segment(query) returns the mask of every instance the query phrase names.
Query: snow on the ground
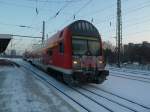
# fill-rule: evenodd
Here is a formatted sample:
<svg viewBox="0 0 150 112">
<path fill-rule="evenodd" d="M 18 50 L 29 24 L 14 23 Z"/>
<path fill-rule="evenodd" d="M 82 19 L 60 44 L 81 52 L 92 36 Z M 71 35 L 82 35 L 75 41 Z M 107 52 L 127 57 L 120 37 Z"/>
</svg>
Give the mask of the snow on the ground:
<svg viewBox="0 0 150 112">
<path fill-rule="evenodd" d="M 150 91 L 150 83 L 146 83 L 133 80 L 123 78 L 119 77 L 111 76 L 111 72 L 109 76 L 107 82 L 106 80 L 103 84 L 99 85 L 95 85 L 103 89 L 119 95 L 120 96 L 124 97 L 126 98 L 144 105 L 150 107 L 150 99 L 149 95 Z"/>
<path fill-rule="evenodd" d="M 141 79 L 145 78 L 145 79 L 149 80 L 150 78 L 150 74 L 144 75 L 141 73 L 136 73 L 138 72 L 135 73 L 131 71 L 132 72 L 128 71 L 130 72 L 125 71 L 111 70 L 110 71 L 110 72 L 116 74 L 120 75 L 124 75 L 125 77 L 125 75 L 133 77 L 139 77 Z"/>
<path fill-rule="evenodd" d="M 37 80 L 30 74 L 24 72 L 18 68 L 14 67 L 0 67 L 0 112 L 76 112 L 77 110 L 75 109 L 62 99 L 56 92 L 51 89 L 48 89 L 44 84 Z"/>
<path fill-rule="evenodd" d="M 109 102 L 113 101 L 111 102 L 116 102 L 115 105 L 116 103 L 119 104 L 115 106 L 113 105 L 109 105 L 107 106 L 112 106 L 110 107 L 116 109 L 114 110 L 120 112 L 119 108 L 121 108 L 122 106 L 121 112 L 126 111 L 124 112 L 128 112 L 133 111 L 130 109 L 138 110 L 136 111 L 143 112 L 148 112 L 150 111 L 146 109 L 137 104 L 133 103 L 129 101 L 127 101 L 131 99 L 125 100 L 128 98 L 119 98 L 122 97 L 121 95 L 117 95 L 113 93 L 113 94 L 111 94 L 112 92 L 109 91 L 109 92 L 105 90 L 103 90 L 98 87 L 91 85 L 85 85 L 87 86 L 83 86 L 82 88 L 86 88 L 86 90 L 89 90 L 99 95 L 100 96 L 104 97 L 105 100 L 99 100 L 103 102 L 103 101 L 108 100 L 106 101 L 112 100 Z M 119 96 L 120 96 L 120 97 L 116 97 Z M 98 99 L 97 97 L 96 99 Z M 126 108 L 127 107 L 129 108 Z"/>
<path fill-rule="evenodd" d="M 139 71 L 150 72 L 150 64 L 144 65 L 140 65 L 128 64 L 130 65 L 126 64 L 128 65 L 121 65 L 121 69 L 134 70 Z M 107 66 L 108 67 L 116 68 L 118 66 L 114 64 L 109 65 L 108 63 Z"/>
<path fill-rule="evenodd" d="M 146 75 L 150 75 L 150 70 L 146 70 L 138 69 L 139 68 L 135 69 L 131 67 L 130 68 L 126 68 L 124 67 L 118 68 L 113 66 L 107 65 L 107 68 L 110 69 L 120 71 L 131 73 L 129 72 L 134 73 L 140 74 L 139 73 L 143 75 L 143 74 Z"/>
<path fill-rule="evenodd" d="M 87 109 L 91 111 L 92 112 L 108 112 L 108 110 L 94 102 L 90 100 L 88 100 L 90 99 L 82 95 L 76 91 L 75 91 L 67 86 L 59 82 L 53 78 L 49 76 L 43 72 L 32 66 L 24 62 L 23 64 L 22 61 L 20 62 L 18 63 L 21 64 L 22 66 L 22 64 L 31 68 L 31 70 L 32 70 L 40 75 L 46 79 L 52 84 L 54 85 L 62 91 L 73 99 L 78 102 Z M 69 104 L 73 104 L 71 105 L 76 108 L 79 112 L 83 112 L 83 111 L 85 112 L 85 110 L 83 110 L 83 108 L 76 105 L 74 105 L 74 103 L 69 101 L 69 99 L 67 98 L 63 100 L 67 101 Z M 61 98 L 65 98 L 65 96 L 62 96 L 62 94 L 59 95 L 63 97 Z"/>
<path fill-rule="evenodd" d="M 24 72 L 15 68 L 17 70 L 14 73 L 10 71 L 8 72 L 14 74 L 18 77 L 13 77 L 13 76 L 7 73 L 3 73 L 8 77 L 1 77 L 1 74 L 0 77 L 4 80 L 2 83 L 0 78 L 0 82 L 0 88 L 2 88 L 3 86 L 3 90 L 0 89 L 0 93 L 0 97 L 1 97 L 1 93 L 5 92 L 4 96 L 2 100 L 2 101 L 6 103 L 0 103 L 1 108 L 1 104 L 6 105 L 10 105 L 8 106 L 3 106 L 6 107 L 10 107 L 8 108 L 3 108 L 6 109 L 14 109 L 14 111 L 12 112 L 20 112 L 18 111 L 22 108 L 19 107 L 23 107 L 23 110 L 28 112 L 29 111 L 34 111 L 39 112 L 44 111 L 44 112 L 51 109 L 55 112 L 55 109 L 60 109 L 56 111 L 60 111 L 70 112 L 78 110 L 79 112 L 81 108 L 78 107 L 68 99 L 59 92 L 53 88 L 49 90 L 47 86 L 42 83 L 38 80 L 36 80 L 32 77 L 33 75 L 34 74 L 29 74 L 30 72 L 25 73 L 25 70 Z M 112 76 L 113 72 L 110 72 L 110 76 L 108 76 L 107 80 L 102 84 L 96 85 L 98 84 L 91 84 L 83 85 L 83 87 L 100 95 L 102 95 L 120 104 L 122 104 L 120 106 L 107 100 L 84 90 L 77 88 L 76 89 L 81 91 L 81 92 L 94 99 L 98 102 L 113 110 L 115 112 L 130 112 L 131 110 L 121 106 L 122 105 L 123 105 L 133 109 L 137 111 L 138 112 L 150 112 L 150 110 L 144 108 L 140 106 L 116 97 L 112 95 L 108 94 L 105 93 L 97 89 L 99 88 L 104 90 L 115 94 L 130 100 L 146 106 L 150 108 L 150 99 L 149 95 L 150 91 L 150 84 L 134 80 L 127 79 L 119 77 Z M 102 107 L 100 107 L 95 103 L 91 103 L 91 101 L 87 99 L 83 96 L 78 94 L 77 92 L 67 88 L 66 86 L 60 83 L 41 71 L 29 64 L 25 62 L 20 60 L 16 60 L 16 62 L 18 62 L 22 64 L 27 66 L 37 73 L 42 75 L 49 79 L 51 83 L 55 84 L 58 88 L 60 88 L 66 93 L 74 98 L 81 103 L 85 105 L 93 112 L 97 112 L 97 110 L 106 110 Z M 123 74 L 132 75 L 125 71 L 119 71 L 125 73 Z M 10 80 L 11 79 L 15 80 L 15 83 Z M 20 95 L 16 94 L 16 92 L 21 93 Z M 9 89 L 9 90 L 4 89 L 4 87 L 5 87 Z M 8 91 L 12 94 L 5 94 L 8 93 L 7 90 Z M 12 98 L 12 96 L 13 95 L 16 97 Z M 59 104 L 61 104 L 61 109 Z M 73 107 L 77 108 L 75 110 Z M 38 110 L 33 110 L 35 109 L 40 109 Z M 21 102 L 20 104 L 20 100 L 21 98 Z M 132 71 L 131 68 L 130 71 Z M 141 73 L 140 71 L 139 74 Z M 95 87 L 97 88 L 92 88 Z M 14 103 L 9 103 L 12 102 Z"/>
<path fill-rule="evenodd" d="M 107 80 L 102 84 L 99 85 L 95 84 L 90 84 L 95 86 L 111 92 L 130 100 L 134 101 L 140 104 L 142 104 L 146 106 L 150 107 L 150 100 L 149 96 L 150 84 L 145 84 L 145 83 L 132 80 L 130 80 L 122 78 L 111 76 L 109 76 Z M 125 108 L 123 109 L 115 104 L 111 104 L 111 103 L 106 101 L 106 103 L 104 99 L 94 97 L 94 95 L 90 97 L 92 97 L 103 104 L 112 109 L 116 111 L 114 112 L 121 112 L 125 111 Z M 125 105 L 134 109 L 136 109 L 143 112 L 149 112 L 149 110 L 143 108 L 136 105 L 130 104 L 127 103 L 120 100 L 118 100 L 121 104 Z M 87 105 L 89 105 L 89 107 L 93 107 L 92 105 L 88 104 L 90 102 L 87 102 Z M 39 70 L 36 70 L 35 68 L 31 68 L 34 70 L 38 72 L 39 74 Z M 112 95 L 110 99 L 116 99 Z M 72 95 L 75 95 L 75 93 L 72 93 Z M 84 93 L 87 94 L 88 96 L 91 94 Z M 80 99 L 83 97 L 78 98 Z M 68 92 L 70 92 L 69 90 Z M 114 106 L 115 105 L 117 106 Z M 135 107 L 132 107 L 133 106 Z"/>
</svg>

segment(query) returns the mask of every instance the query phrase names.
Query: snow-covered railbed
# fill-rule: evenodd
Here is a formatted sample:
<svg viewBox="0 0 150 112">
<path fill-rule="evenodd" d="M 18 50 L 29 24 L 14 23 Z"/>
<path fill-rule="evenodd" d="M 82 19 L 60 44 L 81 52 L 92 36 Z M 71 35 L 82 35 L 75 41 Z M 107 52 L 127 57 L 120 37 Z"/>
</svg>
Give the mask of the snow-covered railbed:
<svg viewBox="0 0 150 112">
<path fill-rule="evenodd" d="M 25 66 L 27 65 L 22 65 L 26 70 L 28 69 L 29 71 L 27 72 L 32 72 L 34 76 L 44 83 L 50 84 L 48 85 L 52 87 L 61 93 L 65 96 L 65 100 L 68 101 L 68 99 L 70 99 L 74 102 L 79 106 L 81 107 L 77 110 L 81 111 L 84 110 L 84 111 L 93 112 L 100 112 L 98 111 L 107 112 L 116 112 L 114 111 L 110 108 L 109 108 L 101 103 L 100 103 L 95 100 L 91 98 L 86 95 L 83 94 L 68 86 L 66 86 L 66 85 L 59 82 L 54 79 L 41 71 L 40 71 L 37 69 L 33 67 L 29 67 L 31 68 L 28 67 L 32 65 Z"/>
<path fill-rule="evenodd" d="M 102 84 L 96 85 L 98 84 L 88 84 L 82 85 L 78 87 L 70 87 L 56 80 L 47 74 L 38 69 L 34 67 L 28 63 L 21 60 L 13 60 L 16 62 L 21 65 L 22 65 L 19 70 L 23 72 L 23 77 L 26 77 L 26 75 L 29 77 L 27 82 L 31 85 L 33 85 L 32 89 L 26 90 L 28 90 L 28 95 L 26 95 L 26 91 L 24 91 L 25 95 L 24 94 L 24 99 L 28 99 L 29 103 L 27 105 L 25 100 L 23 100 L 24 104 L 26 104 L 26 106 L 22 107 L 24 108 L 22 109 L 28 112 L 34 111 L 41 112 L 45 112 L 49 109 L 57 109 L 57 111 L 66 111 L 70 112 L 74 111 L 85 112 L 89 111 L 90 112 L 150 112 L 150 100 L 149 95 L 150 85 L 149 83 L 145 83 L 140 81 L 132 80 L 125 78 L 111 76 L 112 72 L 106 81 Z M 47 96 L 46 98 L 42 98 L 40 94 L 40 99 L 39 101 L 38 95 L 35 95 L 29 94 L 31 91 L 37 91 L 35 88 L 40 88 L 36 93 L 43 94 Z M 55 101 L 51 104 L 44 101 L 49 98 L 50 99 L 51 97 Z M 16 110 L 18 109 L 18 110 L 24 105 L 18 105 Z M 119 71 L 128 75 L 132 75 L 127 72 Z M 64 102 L 59 105 L 58 107 L 57 103 L 59 102 Z M 53 95 L 48 91 L 52 91 Z M 24 88 L 24 86 L 19 87 Z M 45 89 L 43 90 L 42 88 L 41 90 L 41 87 Z M 18 99 L 17 103 L 19 101 L 19 97 Z M 27 110 L 26 108 L 31 108 Z M 33 84 L 31 83 L 34 82 Z M 37 85 L 34 84 L 36 83 Z M 40 87 L 35 87 L 38 86 Z M 36 90 L 31 90 L 34 89 Z"/>
<path fill-rule="evenodd" d="M 131 107 L 134 105 L 129 105 L 129 106 L 126 104 L 120 103 L 120 101 L 116 101 L 116 100 L 112 98 L 112 95 L 110 99 L 108 96 L 99 94 L 99 93 L 96 92 L 98 91 L 94 91 L 90 89 L 84 88 L 76 88 L 76 90 L 89 97 L 89 98 L 94 100 L 99 103 L 104 105 L 108 108 L 112 109 L 114 112 L 120 112 L 118 111 L 123 112 L 138 112 L 138 110 L 144 111 L 148 111 L 146 109 L 140 108 L 137 109 L 137 107 Z"/>
<path fill-rule="evenodd" d="M 132 80 L 139 81 L 147 83 L 150 83 L 150 71 L 137 70 L 133 70 L 125 68 L 118 68 L 112 67 L 108 67 L 109 70 L 112 76 L 124 78 Z"/>
<path fill-rule="evenodd" d="M 112 76 L 124 78 L 131 80 L 132 80 L 138 81 L 146 83 L 150 83 L 150 78 L 141 76 L 139 76 L 132 74 L 121 72 L 116 71 L 112 71 L 110 70 L 111 77 Z"/>
<path fill-rule="evenodd" d="M 118 101 L 119 106 L 121 104 L 122 105 L 123 103 L 123 106 L 127 106 L 136 110 L 137 107 L 143 109 L 150 109 L 150 108 L 146 106 L 136 102 L 136 101 L 131 100 L 127 98 L 121 96 L 117 94 L 113 93 L 109 91 L 107 91 L 101 88 L 94 85 L 86 85 L 85 87 L 81 87 L 87 91 L 89 91 L 97 95 L 97 96 L 104 97 L 104 98 L 112 101 L 117 103 Z"/>
<path fill-rule="evenodd" d="M 123 104 L 128 106 L 132 108 L 136 108 L 138 111 L 143 112 L 145 112 L 140 110 L 141 109 L 145 109 L 149 112 L 150 110 L 150 99 L 149 95 L 150 85 L 149 83 L 146 83 L 134 80 L 126 79 L 127 78 L 115 77 L 110 75 L 108 79 L 109 80 L 105 82 L 105 84 L 100 85 L 90 84 L 85 88 L 91 88 L 92 92 L 93 90 L 102 95 L 105 93 L 106 97 L 111 98 L 114 100 L 120 102 L 118 103 L 123 103 Z M 121 98 L 117 98 L 116 100 L 116 96 L 123 97 Z M 124 99 L 126 99 L 126 103 L 124 102 L 124 103 L 121 101 L 125 101 Z M 131 103 L 131 102 L 135 102 L 136 103 Z M 91 85 L 92 87 L 92 88 L 90 87 Z M 110 94 L 114 94 L 112 95 L 110 95 Z M 109 95 L 108 97 L 108 93 Z M 97 89 L 94 89 L 95 88 Z M 128 100 L 130 101 L 127 101 Z"/>
<path fill-rule="evenodd" d="M 138 76 L 150 77 L 150 71 L 138 70 L 131 69 L 123 68 L 118 68 L 109 66 L 108 68 L 113 71 L 121 72 L 125 72 L 126 73 L 140 75 Z"/>
</svg>

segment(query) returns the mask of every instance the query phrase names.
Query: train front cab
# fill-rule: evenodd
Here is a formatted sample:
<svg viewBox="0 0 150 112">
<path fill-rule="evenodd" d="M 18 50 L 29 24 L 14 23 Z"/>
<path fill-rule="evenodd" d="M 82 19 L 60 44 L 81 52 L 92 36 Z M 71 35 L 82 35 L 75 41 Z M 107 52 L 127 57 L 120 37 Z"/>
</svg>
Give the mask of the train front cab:
<svg viewBox="0 0 150 112">
<path fill-rule="evenodd" d="M 109 71 L 105 70 L 105 64 L 102 51 L 102 45 L 101 38 L 98 31 L 92 24 L 88 22 L 83 20 L 79 20 L 70 25 L 69 28 L 71 31 L 71 43 L 72 50 L 71 48 L 72 56 L 72 81 L 79 82 L 84 82 L 95 83 L 99 84 L 105 81 L 107 76 L 109 75 Z"/>
<path fill-rule="evenodd" d="M 72 61 L 73 75 L 74 79 L 79 81 L 86 82 L 98 83 L 98 84 L 103 82 L 106 78 L 106 75 L 107 77 L 109 73 L 106 69 L 105 71 L 105 65 L 104 60 L 102 55 L 102 51 L 100 47 L 101 42 L 100 44 L 99 38 L 91 37 L 82 37 L 76 36 L 72 38 Z"/>
</svg>

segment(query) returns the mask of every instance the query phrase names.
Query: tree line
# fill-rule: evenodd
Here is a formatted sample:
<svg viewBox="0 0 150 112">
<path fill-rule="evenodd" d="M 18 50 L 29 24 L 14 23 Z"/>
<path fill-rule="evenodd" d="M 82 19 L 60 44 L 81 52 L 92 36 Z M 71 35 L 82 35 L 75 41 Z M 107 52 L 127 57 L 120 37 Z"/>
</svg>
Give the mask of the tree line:
<svg viewBox="0 0 150 112">
<path fill-rule="evenodd" d="M 123 46 L 121 52 L 121 62 L 124 63 L 132 63 L 136 62 L 140 64 L 150 64 L 150 43 L 146 42 L 142 42 L 144 43 L 136 44 L 130 43 L 126 45 Z M 105 59 L 106 62 L 111 64 L 115 64 L 117 61 L 117 49 L 115 49 L 115 47 L 109 42 L 105 42 L 103 43 L 105 47 L 104 48 L 103 50 Z"/>
</svg>

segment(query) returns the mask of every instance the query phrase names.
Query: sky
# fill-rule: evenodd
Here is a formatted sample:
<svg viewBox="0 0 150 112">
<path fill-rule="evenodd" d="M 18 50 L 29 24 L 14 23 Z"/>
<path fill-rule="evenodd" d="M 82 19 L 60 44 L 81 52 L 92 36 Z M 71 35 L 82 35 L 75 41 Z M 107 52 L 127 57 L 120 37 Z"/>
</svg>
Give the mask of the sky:
<svg viewBox="0 0 150 112">
<path fill-rule="evenodd" d="M 111 41 L 115 46 L 116 26 L 116 4 L 117 0 L 60 0 L 0 0 L 0 34 L 28 35 L 29 36 L 41 36 L 42 28 L 42 21 L 45 21 L 46 25 L 46 35 L 50 36 L 63 28 L 74 21 L 80 19 L 91 21 L 93 18 L 93 24 L 96 26 L 100 33 L 103 41 Z M 140 43 L 143 41 L 150 41 L 150 0 L 122 0 L 122 29 L 123 45 L 131 42 L 136 43 Z M 33 45 L 39 43 L 40 39 L 27 38 L 17 37 L 13 37 L 12 44 L 13 45 L 9 45 L 8 49 L 16 49 L 21 51 L 32 48 Z M 29 27 L 20 27 L 21 25 L 27 26 Z"/>
</svg>

